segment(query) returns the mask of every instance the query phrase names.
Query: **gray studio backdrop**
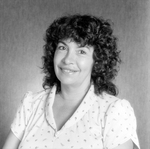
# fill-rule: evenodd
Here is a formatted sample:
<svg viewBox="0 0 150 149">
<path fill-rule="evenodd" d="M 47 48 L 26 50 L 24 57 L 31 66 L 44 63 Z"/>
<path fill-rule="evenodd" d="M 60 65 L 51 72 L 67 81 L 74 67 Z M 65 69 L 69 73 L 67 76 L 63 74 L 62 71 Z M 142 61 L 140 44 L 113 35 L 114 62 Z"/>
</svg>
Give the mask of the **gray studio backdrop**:
<svg viewBox="0 0 150 149">
<path fill-rule="evenodd" d="M 150 1 L 146 0 L 70 0 L 0 0 L 0 149 L 8 133 L 10 125 L 14 117 L 17 108 L 24 94 L 29 90 L 34 92 L 42 90 L 42 81 L 43 75 L 40 70 L 41 64 L 42 48 L 44 43 L 43 38 L 45 30 L 52 21 L 54 19 L 64 14 L 83 13 L 81 14 L 88 13 L 98 16 L 103 16 L 104 18 L 111 19 L 114 23 L 114 32 L 119 39 L 118 46 L 122 52 L 121 55 L 123 62 L 121 66 L 119 74 L 115 81 L 120 90 L 119 97 L 128 99 L 133 107 L 134 107 L 138 125 L 138 133 L 141 146 L 142 149 L 148 149 L 149 147 L 150 140 L 148 140 L 150 132 L 150 120 L 148 119 L 148 115 L 150 106 L 148 97 L 150 93 L 148 93 L 149 86 L 149 64 L 150 60 L 148 59 L 150 44 Z"/>
</svg>

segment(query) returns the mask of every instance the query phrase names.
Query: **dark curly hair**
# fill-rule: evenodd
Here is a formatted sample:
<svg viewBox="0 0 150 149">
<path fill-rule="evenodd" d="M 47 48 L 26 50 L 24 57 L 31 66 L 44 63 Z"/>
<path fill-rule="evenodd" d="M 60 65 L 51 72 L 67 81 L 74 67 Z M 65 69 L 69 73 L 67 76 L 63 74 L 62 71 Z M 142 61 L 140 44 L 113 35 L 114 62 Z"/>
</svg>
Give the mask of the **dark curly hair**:
<svg viewBox="0 0 150 149">
<path fill-rule="evenodd" d="M 57 45 L 60 40 L 67 39 L 71 39 L 77 43 L 81 44 L 83 46 L 87 45 L 92 46 L 94 47 L 94 51 L 93 55 L 94 63 L 92 72 L 91 79 L 94 85 L 95 91 L 96 94 L 100 94 L 104 91 L 108 93 L 113 95 L 117 95 L 118 90 L 114 83 L 112 82 L 116 75 L 117 75 L 118 69 L 118 65 L 121 61 L 119 55 L 120 51 L 118 51 L 117 46 L 117 38 L 112 34 L 113 32 L 110 21 L 104 19 L 89 15 L 85 15 L 75 14 L 77 15 L 72 15 L 64 16 L 56 20 L 50 25 L 46 31 L 46 34 L 44 40 L 45 40 L 44 51 L 44 56 L 42 57 L 43 61 L 43 68 L 42 66 L 43 71 L 46 75 L 44 79 L 43 87 L 46 88 L 46 86 L 51 88 L 52 86 L 57 85 L 57 92 L 61 92 L 60 82 L 55 75 L 53 59 L 54 59 L 54 55 Z"/>
</svg>

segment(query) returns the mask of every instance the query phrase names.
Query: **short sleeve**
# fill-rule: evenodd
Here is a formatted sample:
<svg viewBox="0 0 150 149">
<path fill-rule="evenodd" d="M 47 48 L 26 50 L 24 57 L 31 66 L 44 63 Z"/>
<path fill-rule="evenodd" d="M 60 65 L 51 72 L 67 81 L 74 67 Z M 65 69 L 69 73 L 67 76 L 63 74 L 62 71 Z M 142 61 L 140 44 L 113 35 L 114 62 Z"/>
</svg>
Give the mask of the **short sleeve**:
<svg viewBox="0 0 150 149">
<path fill-rule="evenodd" d="M 137 126 L 136 119 L 133 109 L 130 104 L 127 100 L 118 100 L 111 104 L 106 113 L 105 118 L 105 126 L 103 140 L 104 138 L 104 145 L 106 149 L 111 149 L 120 145 L 131 139 L 134 143 L 134 145 L 140 149 L 137 135 L 136 130 Z"/>
<path fill-rule="evenodd" d="M 11 125 L 11 130 L 18 139 L 21 140 L 24 133 L 26 127 L 31 116 L 32 110 L 32 103 L 31 105 L 32 101 L 31 103 L 32 99 L 32 92 L 27 92 L 24 97 L 22 101 L 21 100 L 21 104 L 18 109 L 15 117 L 12 124 Z"/>
</svg>

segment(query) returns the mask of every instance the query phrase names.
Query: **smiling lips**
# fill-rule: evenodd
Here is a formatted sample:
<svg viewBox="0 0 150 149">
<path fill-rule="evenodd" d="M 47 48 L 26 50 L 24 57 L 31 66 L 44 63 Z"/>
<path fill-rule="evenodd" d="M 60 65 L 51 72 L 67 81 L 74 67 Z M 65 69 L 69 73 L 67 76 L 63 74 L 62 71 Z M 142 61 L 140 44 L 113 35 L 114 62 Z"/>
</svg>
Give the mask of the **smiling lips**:
<svg viewBox="0 0 150 149">
<path fill-rule="evenodd" d="M 63 71 L 62 72 L 70 74 L 76 73 L 78 71 L 67 68 L 59 68 Z"/>
</svg>

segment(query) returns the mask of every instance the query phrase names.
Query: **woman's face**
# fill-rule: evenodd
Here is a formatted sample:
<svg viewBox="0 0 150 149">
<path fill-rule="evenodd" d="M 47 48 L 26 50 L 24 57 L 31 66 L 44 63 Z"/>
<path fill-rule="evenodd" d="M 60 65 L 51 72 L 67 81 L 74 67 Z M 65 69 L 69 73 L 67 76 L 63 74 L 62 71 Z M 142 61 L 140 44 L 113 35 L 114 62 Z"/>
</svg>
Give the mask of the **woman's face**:
<svg viewBox="0 0 150 149">
<path fill-rule="evenodd" d="M 93 66 L 93 56 L 94 48 L 90 46 L 86 46 L 82 47 L 71 39 L 66 39 L 68 40 L 63 40 L 58 43 L 55 53 L 54 58 L 54 67 L 55 73 L 58 79 L 60 80 L 61 84 L 74 86 L 78 87 L 80 85 L 85 84 L 89 85 L 91 79 L 91 75 Z"/>
</svg>

